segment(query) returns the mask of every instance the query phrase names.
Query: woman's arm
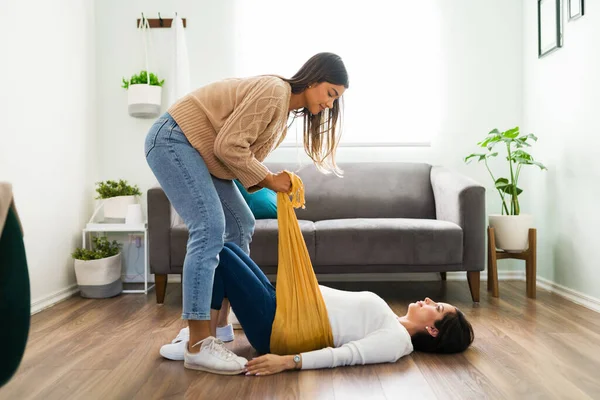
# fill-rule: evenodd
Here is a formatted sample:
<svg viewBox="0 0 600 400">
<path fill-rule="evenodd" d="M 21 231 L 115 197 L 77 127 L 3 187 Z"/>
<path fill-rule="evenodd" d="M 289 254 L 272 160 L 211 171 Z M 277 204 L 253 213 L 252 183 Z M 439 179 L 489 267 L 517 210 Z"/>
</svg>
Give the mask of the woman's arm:
<svg viewBox="0 0 600 400">
<path fill-rule="evenodd" d="M 409 336 L 407 332 L 403 332 L 400 326 L 380 329 L 371 333 L 362 339 L 349 342 L 337 348 L 331 348 L 331 347 L 302 354 L 303 365 L 301 369 L 309 369 L 332 368 L 342 366 L 371 364 L 389 362 L 394 362 L 404 355 L 409 353 L 412 349 L 412 344 Z"/>
<path fill-rule="evenodd" d="M 410 353 L 412 346 L 409 335 L 398 327 L 378 330 L 359 340 L 349 342 L 337 348 L 328 348 L 302 353 L 299 369 L 311 369 L 332 368 L 340 366 L 372 364 L 377 363 L 394 362 L 404 355 Z M 277 373 L 287 369 L 296 369 L 292 356 L 280 356 L 270 354 L 250 360 L 247 365 L 248 375 L 258 374 L 263 375 Z"/>
<path fill-rule="evenodd" d="M 267 354 L 253 359 L 248 362 L 246 366 L 247 375 L 255 375 L 259 376 L 276 374 L 285 370 L 301 369 L 302 361 L 297 365 L 294 360 L 294 356 L 290 355 L 283 356 L 271 354 Z"/>
<path fill-rule="evenodd" d="M 283 82 L 275 78 L 275 81 L 266 80 L 261 82 L 248 93 L 224 123 L 216 137 L 213 150 L 216 157 L 224 163 L 238 178 L 243 185 L 247 188 L 255 186 L 269 175 L 269 171 L 253 154 L 250 147 L 265 130 L 272 121 L 280 119 L 287 109 L 285 102 L 285 86 L 280 83 Z"/>
</svg>

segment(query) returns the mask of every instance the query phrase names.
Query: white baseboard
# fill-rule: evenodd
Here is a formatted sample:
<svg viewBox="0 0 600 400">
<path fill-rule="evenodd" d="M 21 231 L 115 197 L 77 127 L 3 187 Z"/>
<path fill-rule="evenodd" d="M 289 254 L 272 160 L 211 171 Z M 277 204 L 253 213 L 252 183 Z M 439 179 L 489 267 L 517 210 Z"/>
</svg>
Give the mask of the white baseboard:
<svg viewBox="0 0 600 400">
<path fill-rule="evenodd" d="M 537 286 L 567 299 L 575 303 L 583 306 L 593 311 L 600 313 L 600 299 L 598 299 L 554 282 L 542 277 L 537 276 L 536 281 Z M 515 280 L 524 281 L 526 280 L 525 271 L 498 271 L 498 280 Z M 463 273 L 449 272 L 447 276 L 447 280 L 466 280 L 466 274 Z M 482 281 L 487 281 L 487 271 L 483 271 L 481 277 Z"/>
<path fill-rule="evenodd" d="M 585 307 L 594 311 L 600 312 L 600 299 L 598 299 L 580 292 L 566 287 L 544 278 L 537 276 L 537 282 L 538 286 Z"/>
<path fill-rule="evenodd" d="M 75 284 L 63 289 L 55 292 L 49 295 L 37 300 L 31 304 L 31 316 L 54 305 L 60 302 L 65 300 L 70 297 L 79 292 L 78 284 Z"/>
<path fill-rule="evenodd" d="M 364 273 L 342 274 L 316 274 L 319 282 L 363 282 L 386 281 L 434 281 L 442 279 L 437 271 L 432 273 Z M 521 271 L 498 271 L 499 280 L 525 280 L 525 273 Z M 466 272 L 447 272 L 447 280 L 458 281 L 466 281 L 467 277 Z M 168 283 L 181 283 L 181 274 L 168 274 Z M 481 281 L 487 281 L 487 271 L 481 271 Z M 272 274 L 267 274 L 267 278 L 271 281 L 275 281 L 276 275 Z"/>
<path fill-rule="evenodd" d="M 438 273 L 368 273 L 364 274 L 317 274 L 318 282 L 362 282 L 385 281 L 434 281 L 442 279 Z M 600 312 L 600 299 L 593 297 L 538 276 L 536 281 L 538 286 L 594 311 Z M 501 271 L 498 271 L 498 280 L 503 281 L 512 280 L 525 281 L 525 271 Z M 467 277 L 465 272 L 447 272 L 447 281 L 466 281 Z M 481 271 L 480 280 L 487 282 L 487 271 Z M 270 274 L 266 276 L 273 282 L 275 276 Z"/>
<path fill-rule="evenodd" d="M 509 280 L 525 280 L 525 273 L 522 271 L 507 271 L 500 270 L 498 273 L 498 281 Z M 466 272 L 447 272 L 447 280 L 458 281 L 467 281 L 467 276 Z M 480 281 L 487 281 L 487 270 L 485 270 L 480 272 Z"/>
<path fill-rule="evenodd" d="M 441 277 L 439 272 L 433 272 L 431 273 L 364 273 L 342 274 L 317 274 L 317 279 L 321 282 L 364 282 L 387 281 L 440 281 Z M 498 271 L 499 280 L 517 280 L 524 279 L 524 274 L 518 271 Z M 467 281 L 467 276 L 466 272 L 447 272 L 447 280 L 460 281 Z M 482 271 L 480 280 L 487 281 L 487 273 Z M 266 276 L 272 281 L 275 279 L 275 275 L 269 274 Z"/>
<path fill-rule="evenodd" d="M 441 279 L 439 273 L 368 273 L 364 274 L 317 274 L 318 282 L 355 282 L 394 281 L 433 281 Z M 575 290 L 571 289 L 539 276 L 537 278 L 537 285 L 540 287 L 596 312 L 600 312 L 600 299 L 595 298 Z M 35 314 L 56 304 L 80 292 L 76 284 L 67 288 L 60 290 L 32 303 L 31 308 L 31 315 Z M 502 271 L 501 269 L 498 273 L 498 281 L 511 280 L 516 280 L 525 281 L 525 271 Z M 467 277 L 465 272 L 447 272 L 447 280 L 456 281 L 466 281 Z M 177 274 L 169 274 L 168 281 L 174 283 L 181 283 L 181 275 Z M 487 281 L 487 271 L 481 271 L 481 281 Z M 275 278 L 275 275 L 269 274 L 266 276 L 273 282 Z"/>
</svg>

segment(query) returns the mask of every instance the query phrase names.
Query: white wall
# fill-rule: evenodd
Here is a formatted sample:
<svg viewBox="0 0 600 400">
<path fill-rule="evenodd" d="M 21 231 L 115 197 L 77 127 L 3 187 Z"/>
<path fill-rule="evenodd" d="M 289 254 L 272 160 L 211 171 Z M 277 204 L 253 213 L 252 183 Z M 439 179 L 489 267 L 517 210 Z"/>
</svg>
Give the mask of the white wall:
<svg viewBox="0 0 600 400">
<path fill-rule="evenodd" d="M 24 226 L 34 305 L 42 306 L 44 301 L 69 289 L 75 283 L 70 253 L 80 242 L 80 231 L 91 212 L 95 180 L 124 178 L 146 190 L 155 181 L 143 158 L 143 138 L 152 121 L 130 118 L 126 111 L 126 92 L 120 88 L 120 80 L 143 67 L 141 41 L 134 24 L 141 11 L 154 18 L 160 10 L 164 18 L 176 10 L 190 21 L 186 29 L 194 87 L 234 74 L 234 1 L 151 0 L 143 2 L 97 1 L 93 6 L 86 0 L 33 1 L 8 0 L 0 3 L 3 22 L 0 26 L 0 76 L 5 77 L 0 95 L 0 109 L 5 122 L 0 132 L 0 179 L 13 183 L 16 200 Z M 435 0 L 441 14 L 440 40 L 444 61 L 438 67 L 443 76 L 440 129 L 429 148 L 340 148 L 338 161 L 422 161 L 449 166 L 469 175 L 488 186 L 488 212 L 497 212 L 500 207 L 484 169 L 476 165 L 463 166 L 462 157 L 475 150 L 475 143 L 494 127 L 501 129 L 519 125 L 541 137 L 533 154 L 551 168 L 548 172 L 526 171 L 523 205 L 536 215 L 539 239 L 539 275 L 591 296 L 600 297 L 598 262 L 594 256 L 594 229 L 600 221 L 593 202 L 600 193 L 595 183 L 600 175 L 600 165 L 593 152 L 598 141 L 592 111 L 600 105 L 599 51 L 600 31 L 600 4 L 586 1 L 587 15 L 575 22 L 565 22 L 565 48 L 538 61 L 536 2 L 502 1 Z M 156 66 L 163 77 L 169 64 L 166 42 L 168 30 L 153 33 Z M 298 149 L 279 148 L 269 160 L 306 159 Z M 402 42 L 416 38 L 399 38 L 389 51 L 402 51 Z M 511 263 L 502 263 L 499 269 L 511 269 Z M 297 31 L 283 32 L 293 40 Z M 403 124 L 389 115 L 390 124 Z"/>
<path fill-rule="evenodd" d="M 500 1 L 489 0 L 479 1 L 460 0 L 451 2 L 437 0 L 441 22 L 440 33 L 440 47 L 443 61 L 437 67 L 442 75 L 439 91 L 443 95 L 440 115 L 430 115 L 435 119 L 439 119 L 440 128 L 429 147 L 361 148 L 339 148 L 337 161 L 423 161 L 435 164 L 441 164 L 461 171 L 473 177 L 488 188 L 488 208 L 491 212 L 499 211 L 499 202 L 493 194 L 491 180 L 482 166 L 464 164 L 462 160 L 467 155 L 478 150 L 476 145 L 492 128 L 507 129 L 522 123 L 522 8 L 520 0 Z M 297 150 L 288 148 L 277 149 L 271 158 L 278 161 L 297 157 Z M 404 123 L 391 115 L 384 115 L 389 121 L 390 128 Z M 418 40 L 418 38 L 407 37 L 398 39 L 396 51 L 402 51 L 402 41 Z M 508 28 L 498 29 L 499 20 Z M 400 98 L 404 94 L 400 92 L 396 95 Z M 415 19 L 420 15 L 415 10 Z M 376 62 L 373 68 L 376 74 Z"/>
<path fill-rule="evenodd" d="M 98 154 L 95 148 L 95 76 L 94 21 L 93 4 L 85 0 L 34 1 L 30 0 L 5 0 L 0 3 L 0 43 L 2 88 L 0 92 L 0 113 L 3 117 L 0 132 L 0 180 L 12 182 L 16 204 L 23 224 L 25 245 L 29 268 L 33 309 L 64 294 L 75 284 L 73 264 L 70 254 L 80 242 L 80 231 L 91 211 L 93 185 Z"/>
<path fill-rule="evenodd" d="M 539 140 L 534 149 L 534 155 L 550 169 L 543 173 L 533 170 L 527 174 L 527 186 L 531 192 L 528 210 L 536 216 L 538 228 L 539 252 L 538 275 L 544 278 L 589 296 L 600 299 L 600 262 L 598 258 L 598 227 L 600 223 L 598 208 L 600 173 L 598 115 L 600 101 L 600 2 L 586 0 L 586 14 L 579 20 L 567 21 L 567 1 L 563 1 L 565 13 L 564 22 L 564 47 L 541 59 L 537 59 L 537 7 L 534 1 L 524 2 L 524 115 L 524 127 L 539 136 Z"/>
<path fill-rule="evenodd" d="M 184 1 L 150 0 L 134 2 L 115 0 L 95 1 L 96 24 L 97 110 L 97 144 L 99 180 L 123 178 L 140 187 L 143 193 L 141 200 L 145 211 L 147 189 L 155 184 L 156 180 L 146 162 L 144 155 L 144 138 L 154 120 L 133 118 L 127 114 L 127 91 L 121 87 L 121 80 L 146 68 L 142 38 L 135 23 L 143 11 L 147 18 L 157 18 L 160 11 L 162 18 L 173 18 L 175 11 L 188 20 L 186 35 L 191 71 L 191 87 L 199 87 L 212 81 L 232 76 L 234 68 L 234 45 L 233 12 L 234 0 L 211 1 L 207 0 Z M 168 72 L 171 65 L 170 29 L 152 29 L 151 36 L 149 64 L 151 69 L 156 70 L 159 78 L 168 80 Z M 110 234 L 108 239 L 120 241 L 123 245 L 125 281 L 143 281 L 142 275 L 133 276 L 143 271 L 143 259 L 144 246 L 137 248 L 127 235 Z M 167 86 L 163 92 L 164 112 L 167 107 Z"/>
<path fill-rule="evenodd" d="M 440 130 L 432 141 L 431 148 L 340 148 L 338 157 L 339 161 L 422 161 L 450 166 L 471 176 L 491 188 L 491 180 L 482 166 L 462 164 L 463 157 L 476 150 L 475 144 L 495 127 L 506 129 L 522 123 L 522 8 L 520 0 L 501 1 L 435 0 L 441 17 L 440 46 L 443 62 L 436 67 L 441 75 L 442 112 L 431 117 L 439 120 Z M 119 85 L 122 76 L 127 76 L 143 67 L 141 39 L 136 31 L 135 20 L 142 11 L 154 19 L 158 12 L 164 17 L 175 11 L 190 22 L 186 31 L 191 66 L 193 87 L 233 75 L 234 68 L 235 30 L 233 26 L 235 1 L 176 1 L 158 0 L 146 1 L 143 5 L 115 0 L 96 1 L 97 29 L 98 111 L 98 139 L 100 154 L 100 175 L 102 179 L 123 177 L 140 186 L 145 191 L 155 180 L 143 157 L 143 139 L 153 121 L 135 119 L 127 116 L 126 93 Z M 153 38 L 159 73 L 164 74 L 169 66 L 167 39 L 168 31 L 156 29 Z M 302 152 L 292 148 L 281 148 L 268 158 L 273 161 L 302 158 Z M 390 41 L 389 51 L 402 52 L 403 42 L 417 40 L 413 37 L 401 37 Z M 289 32 L 273 33 L 290 36 L 290 47 L 295 40 L 303 40 L 297 26 L 292 26 Z M 499 211 L 499 202 L 490 190 L 488 194 L 489 211 Z M 419 9 L 409 10 L 408 5 L 416 3 L 407 1 L 407 12 L 413 13 L 415 18 L 429 18 L 419 13 Z M 383 115 L 393 127 L 403 123 L 390 115 Z M 338 21 L 346 24 L 371 23 L 367 21 L 344 21 Z M 273 49 L 272 57 L 278 57 L 277 49 Z M 499 268 L 508 267 L 510 263 L 504 263 Z M 374 75 L 378 71 L 374 62 Z"/>
<path fill-rule="evenodd" d="M 94 184 L 98 180 L 124 178 L 145 190 L 156 182 L 143 157 L 143 140 L 152 121 L 131 118 L 126 113 L 126 91 L 120 88 L 120 79 L 143 68 L 143 53 L 135 22 L 141 12 L 155 18 L 159 10 L 165 18 L 175 10 L 188 19 L 187 36 L 194 87 L 232 75 L 234 70 L 234 1 L 178 1 L 156 0 L 142 2 L 96 1 L 92 9 L 84 0 L 63 0 L 51 3 L 14 0 L 2 3 L 2 15 L 6 17 L 1 31 L 3 54 L 14 54 L 13 63 L 0 63 L 3 75 L 12 77 L 3 88 L 1 109 L 7 117 L 0 150 L 0 177 L 14 183 L 17 201 L 25 227 L 34 302 L 72 286 L 74 279 L 70 251 L 80 244 L 79 233 L 91 212 Z M 440 40 L 444 61 L 438 68 L 443 77 L 443 113 L 438 116 L 441 127 L 429 148 L 340 149 L 339 161 L 423 161 L 455 167 L 489 186 L 489 179 L 480 166 L 464 166 L 461 158 L 475 149 L 474 144 L 493 127 L 504 128 L 522 123 L 521 39 L 522 35 L 522 9 L 519 0 L 500 2 L 490 0 L 475 2 L 464 0 L 449 3 L 437 0 L 442 20 Z M 165 76 L 170 59 L 166 42 L 169 30 L 156 30 L 153 34 L 154 56 L 150 61 L 158 66 L 159 75 Z M 270 158 L 274 161 L 297 156 L 296 149 L 280 149 Z M 405 37 L 397 40 L 390 51 L 402 51 L 402 41 L 415 39 Z M 18 15 L 28 15 L 28 27 L 19 27 Z M 507 21 L 511 29 L 497 29 L 498 20 Z M 489 194 L 490 209 L 497 209 L 497 200 Z M 288 33 L 291 40 L 298 33 L 292 29 Z M 391 124 L 402 124 L 388 115 Z M 46 25 L 49 20 L 61 22 Z"/>
<path fill-rule="evenodd" d="M 146 189 L 156 182 L 146 162 L 144 155 L 144 138 L 154 120 L 131 118 L 127 112 L 127 91 L 121 88 L 121 80 L 145 68 L 142 39 L 136 27 L 136 21 L 143 11 L 148 18 L 157 18 L 160 11 L 163 18 L 172 18 L 176 11 L 189 22 L 186 34 L 191 70 L 191 87 L 197 87 L 215 80 L 231 76 L 233 69 L 233 0 L 214 1 L 206 0 L 183 1 L 149 0 L 142 2 L 124 2 L 120 0 L 95 1 L 97 24 L 96 31 L 98 136 L 99 171 L 101 180 L 123 178 L 134 184 L 138 184 L 144 193 L 144 202 Z M 153 51 L 149 61 L 151 66 L 155 65 L 160 79 L 166 78 L 171 62 L 171 50 L 169 46 L 170 29 L 154 29 L 151 34 Z M 165 105 L 167 100 L 165 87 L 163 97 Z"/>
</svg>

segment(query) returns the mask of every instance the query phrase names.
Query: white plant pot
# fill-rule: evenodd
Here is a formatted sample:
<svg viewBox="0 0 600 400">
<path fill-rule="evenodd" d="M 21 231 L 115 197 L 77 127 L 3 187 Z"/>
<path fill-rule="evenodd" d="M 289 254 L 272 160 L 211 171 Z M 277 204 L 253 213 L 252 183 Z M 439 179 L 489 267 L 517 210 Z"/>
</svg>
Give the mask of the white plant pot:
<svg viewBox="0 0 600 400">
<path fill-rule="evenodd" d="M 125 219 L 127 215 L 129 205 L 136 204 L 136 196 L 120 196 L 104 199 L 104 207 L 103 205 L 104 213 L 104 217 L 106 218 Z"/>
<path fill-rule="evenodd" d="M 81 296 L 89 298 L 104 298 L 116 296 L 121 293 L 123 289 L 121 277 L 122 269 L 122 264 L 121 253 L 114 256 L 96 260 L 74 260 L 74 265 L 77 282 L 79 286 Z"/>
<path fill-rule="evenodd" d="M 496 247 L 507 252 L 520 252 L 528 249 L 528 241 L 529 229 L 533 227 L 533 216 L 528 214 L 514 215 L 489 215 L 489 223 L 490 227 L 494 228 Z"/>
<path fill-rule="evenodd" d="M 128 111 L 130 116 L 142 118 L 150 118 L 158 116 L 161 110 L 161 106 L 162 88 L 159 86 L 143 84 L 135 84 L 128 87 Z"/>
</svg>

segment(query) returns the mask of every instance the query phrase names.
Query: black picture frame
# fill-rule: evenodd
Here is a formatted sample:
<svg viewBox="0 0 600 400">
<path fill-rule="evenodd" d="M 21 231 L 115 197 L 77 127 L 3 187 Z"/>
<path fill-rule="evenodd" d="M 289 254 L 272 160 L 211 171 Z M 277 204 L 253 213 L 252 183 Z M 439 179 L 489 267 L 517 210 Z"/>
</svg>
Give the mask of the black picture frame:
<svg viewBox="0 0 600 400">
<path fill-rule="evenodd" d="M 562 20 L 562 0 L 537 0 L 538 22 L 538 58 L 541 58 L 561 48 L 563 43 Z"/>
<path fill-rule="evenodd" d="M 585 13 L 585 1 L 583 0 L 568 0 L 568 20 L 570 21 L 578 19 L 582 17 Z M 578 6 L 574 6 L 575 3 Z"/>
</svg>

